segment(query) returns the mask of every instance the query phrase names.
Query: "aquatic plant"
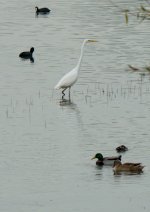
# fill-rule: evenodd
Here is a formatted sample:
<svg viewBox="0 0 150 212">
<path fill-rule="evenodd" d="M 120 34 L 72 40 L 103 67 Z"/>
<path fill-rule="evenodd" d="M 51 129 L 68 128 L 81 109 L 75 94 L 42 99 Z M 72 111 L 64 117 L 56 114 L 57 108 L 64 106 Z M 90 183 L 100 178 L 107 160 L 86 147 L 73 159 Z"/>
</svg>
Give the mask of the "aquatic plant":
<svg viewBox="0 0 150 212">
<path fill-rule="evenodd" d="M 116 5 L 113 1 L 109 0 L 113 6 L 120 10 L 120 13 L 121 11 L 124 15 L 125 19 L 125 23 L 128 24 L 129 20 L 129 17 L 132 16 L 136 17 L 138 21 L 139 19 L 141 23 L 144 19 L 150 20 L 150 0 L 145 0 L 143 4 L 141 4 L 136 8 L 135 8 L 132 10 L 127 8 L 123 9 L 125 8 L 120 8 L 120 6 Z"/>
<path fill-rule="evenodd" d="M 150 8 L 147 8 L 147 6 L 141 5 L 134 11 L 126 10 L 125 13 L 125 21 L 127 25 L 129 21 L 129 15 L 132 15 L 137 17 L 137 20 L 140 20 L 140 22 L 144 21 L 145 19 L 150 20 Z"/>
</svg>

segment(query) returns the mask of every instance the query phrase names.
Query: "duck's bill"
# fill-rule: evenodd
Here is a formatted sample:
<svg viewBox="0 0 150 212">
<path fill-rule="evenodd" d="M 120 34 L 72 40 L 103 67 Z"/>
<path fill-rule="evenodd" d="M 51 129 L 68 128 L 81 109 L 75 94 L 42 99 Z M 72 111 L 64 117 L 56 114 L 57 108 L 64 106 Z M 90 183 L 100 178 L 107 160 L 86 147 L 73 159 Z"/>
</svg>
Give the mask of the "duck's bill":
<svg viewBox="0 0 150 212">
<path fill-rule="evenodd" d="M 95 159 L 95 155 L 92 159 L 91 157 L 91 160 Z"/>
</svg>

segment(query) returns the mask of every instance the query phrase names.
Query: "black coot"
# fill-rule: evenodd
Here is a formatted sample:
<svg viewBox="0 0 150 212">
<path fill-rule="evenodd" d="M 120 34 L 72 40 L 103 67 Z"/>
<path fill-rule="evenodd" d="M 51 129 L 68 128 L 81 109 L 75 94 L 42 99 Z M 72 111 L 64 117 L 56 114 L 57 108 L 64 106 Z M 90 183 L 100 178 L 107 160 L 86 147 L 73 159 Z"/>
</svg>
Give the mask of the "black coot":
<svg viewBox="0 0 150 212">
<path fill-rule="evenodd" d="M 30 59 L 33 63 L 34 61 L 34 60 L 32 56 L 32 55 L 34 51 L 34 47 L 31 47 L 30 51 L 20 53 L 19 56 L 20 57 L 24 59 Z"/>
<path fill-rule="evenodd" d="M 35 7 L 37 16 L 39 14 L 48 14 L 50 11 L 50 9 L 46 8 L 41 8 Z"/>
</svg>

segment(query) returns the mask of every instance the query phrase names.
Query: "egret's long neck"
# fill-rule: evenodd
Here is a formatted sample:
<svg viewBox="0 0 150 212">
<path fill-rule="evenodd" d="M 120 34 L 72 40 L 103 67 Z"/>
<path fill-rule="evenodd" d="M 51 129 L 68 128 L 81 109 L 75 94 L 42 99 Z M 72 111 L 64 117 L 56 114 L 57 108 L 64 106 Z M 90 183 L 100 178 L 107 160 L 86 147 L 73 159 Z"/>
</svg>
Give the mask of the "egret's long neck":
<svg viewBox="0 0 150 212">
<path fill-rule="evenodd" d="M 84 46 L 86 42 L 86 41 L 85 39 L 83 43 L 82 43 L 80 56 L 78 61 L 77 66 L 78 71 L 79 71 L 82 59 L 84 50 Z"/>
</svg>

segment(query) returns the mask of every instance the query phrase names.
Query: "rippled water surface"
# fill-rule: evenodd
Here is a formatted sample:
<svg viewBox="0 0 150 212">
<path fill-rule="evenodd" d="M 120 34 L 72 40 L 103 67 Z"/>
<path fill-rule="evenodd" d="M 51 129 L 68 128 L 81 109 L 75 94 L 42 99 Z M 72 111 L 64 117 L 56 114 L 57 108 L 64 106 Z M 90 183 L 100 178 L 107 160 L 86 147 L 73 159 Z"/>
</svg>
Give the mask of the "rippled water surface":
<svg viewBox="0 0 150 212">
<path fill-rule="evenodd" d="M 0 108 L 1 130 L 0 149 L 0 212 L 45 212 L 49 211 L 66 212 L 94 212 L 101 211 L 108 212 L 145 211 L 149 212 L 150 208 L 150 171 L 150 84 L 150 77 L 148 72 L 133 72 L 128 68 L 128 64 L 138 67 L 143 67 L 150 64 L 150 21 L 146 20 L 142 22 L 138 21 L 136 17 L 130 16 L 128 25 L 125 24 L 125 18 L 122 9 L 133 9 L 138 7 L 143 1 L 115 0 L 115 4 L 107 0 L 79 0 L 69 1 L 65 0 L 55 1 L 28 0 L 24 1 L 16 0 L 1 1 L 0 26 L 0 59 L 1 63 L 0 76 L 0 87 L 1 95 Z M 111 167 L 98 168 L 91 159 L 99 151 L 105 156 L 117 155 L 115 148 L 122 144 L 126 145 L 130 150 L 122 155 L 122 161 L 141 162 L 145 165 L 144 172 L 139 175 L 114 175 Z M 71 101 L 61 101 L 61 91 L 54 90 L 54 86 L 63 75 L 75 66 L 79 57 L 81 44 L 85 38 L 97 39 L 98 43 L 90 43 L 85 46 L 84 56 L 78 81 L 71 89 Z M 32 45 L 35 49 L 34 56 L 34 63 L 21 60 L 18 56 L 20 52 L 28 50 Z M 51 14 L 44 16 L 35 16 L 35 6 L 51 8 Z M 68 91 L 66 91 L 66 99 L 68 99 Z"/>
</svg>

